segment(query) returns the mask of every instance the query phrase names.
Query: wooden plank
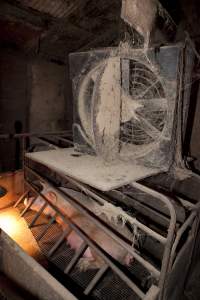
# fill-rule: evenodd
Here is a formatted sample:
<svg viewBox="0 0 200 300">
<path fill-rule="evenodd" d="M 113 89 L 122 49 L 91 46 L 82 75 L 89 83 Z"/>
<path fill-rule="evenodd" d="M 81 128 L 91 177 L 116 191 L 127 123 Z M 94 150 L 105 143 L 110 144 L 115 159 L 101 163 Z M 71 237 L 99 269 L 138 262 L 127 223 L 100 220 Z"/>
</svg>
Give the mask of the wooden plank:
<svg viewBox="0 0 200 300">
<path fill-rule="evenodd" d="M 108 58 L 107 62 L 100 79 L 98 83 L 97 92 L 96 101 L 94 109 L 94 133 L 96 145 L 96 149 L 97 155 L 104 157 L 107 161 L 114 159 L 119 152 L 119 142 L 120 128 L 121 106 L 121 78 L 120 61 L 120 57 L 116 57 L 112 58 Z"/>
</svg>

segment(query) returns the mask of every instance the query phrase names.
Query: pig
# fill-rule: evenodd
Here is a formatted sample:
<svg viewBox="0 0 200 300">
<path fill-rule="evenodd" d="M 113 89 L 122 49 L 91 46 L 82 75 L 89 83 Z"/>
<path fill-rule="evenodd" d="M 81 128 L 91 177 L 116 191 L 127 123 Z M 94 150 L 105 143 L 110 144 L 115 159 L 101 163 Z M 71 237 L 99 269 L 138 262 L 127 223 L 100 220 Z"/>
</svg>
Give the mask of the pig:
<svg viewBox="0 0 200 300">
<path fill-rule="evenodd" d="M 66 201 L 61 200 L 63 205 L 59 205 L 59 195 L 46 184 L 42 184 L 43 188 L 42 192 L 51 203 L 58 207 L 61 212 L 65 215 L 74 223 L 80 228 L 99 246 L 103 249 L 111 256 L 122 264 L 129 265 L 132 259 L 132 256 L 128 254 L 127 250 L 122 247 L 109 236 L 90 221 L 87 217 L 80 213 L 75 209 Z M 81 271 L 85 271 L 88 269 L 92 269 L 101 268 L 105 264 L 102 258 L 96 254 L 96 253 L 92 248 L 88 247 L 82 257 L 79 261 L 78 266 Z M 80 247 L 83 242 L 82 238 L 74 231 L 71 231 L 66 238 L 67 243 L 76 253 Z M 31 208 L 36 211 L 39 211 L 44 204 L 45 203 L 42 197 L 38 196 Z M 133 239 L 133 234 L 125 227 L 118 227 L 118 231 L 126 235 L 128 239 Z M 43 212 L 46 215 L 51 217 L 55 215 L 55 211 L 48 205 Z M 57 217 L 55 222 L 59 223 L 63 230 L 67 230 L 68 226 L 60 217 Z M 26 205 L 30 203 L 31 199 L 25 201 Z M 109 223 L 109 221 L 104 217 L 105 222 Z"/>
<path fill-rule="evenodd" d="M 72 221 L 80 228 L 101 248 L 111 256 L 119 262 L 126 265 L 130 264 L 132 260 L 132 256 L 128 252 L 113 239 L 109 236 L 102 230 L 96 226 L 87 218 L 80 214 L 71 218 Z M 92 248 L 88 247 L 83 256 L 80 260 L 78 266 L 81 271 L 85 271 L 88 269 L 94 269 L 103 267 L 105 263 L 103 259 L 98 255 L 96 253 Z M 83 242 L 83 241 L 79 235 L 74 231 L 72 231 L 67 238 L 67 241 L 71 248 L 77 252 Z M 132 238 L 132 235 L 128 229 L 125 226 L 118 231 L 120 231 L 126 234 L 127 237 Z M 107 219 L 107 223 L 109 223 Z"/>
<path fill-rule="evenodd" d="M 55 206 L 59 208 L 60 211 L 68 217 L 70 218 L 72 216 L 77 213 L 77 212 L 68 202 L 64 200 L 60 206 L 59 203 L 59 198 L 60 196 L 50 187 L 46 184 L 42 182 L 39 183 L 43 186 L 41 187 L 43 187 L 41 192 L 49 201 L 51 203 Z M 39 211 L 42 206 L 44 205 L 45 201 L 41 196 L 38 196 L 35 200 L 31 207 L 31 209 L 35 211 Z M 53 217 L 56 213 L 54 209 L 49 205 L 44 209 L 43 213 L 49 217 Z M 25 206 L 29 205 L 29 204 L 33 199 L 33 197 L 26 199 L 24 201 Z M 59 222 L 57 223 L 61 223 L 61 219 L 59 216 L 56 220 Z"/>
</svg>

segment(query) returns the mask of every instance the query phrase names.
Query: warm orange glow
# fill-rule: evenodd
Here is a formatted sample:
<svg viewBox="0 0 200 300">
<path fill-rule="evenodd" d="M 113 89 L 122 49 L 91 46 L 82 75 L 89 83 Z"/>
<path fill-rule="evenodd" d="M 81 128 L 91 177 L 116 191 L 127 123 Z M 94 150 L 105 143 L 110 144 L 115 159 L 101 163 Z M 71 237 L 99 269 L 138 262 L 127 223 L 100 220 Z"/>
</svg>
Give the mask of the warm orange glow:
<svg viewBox="0 0 200 300">
<path fill-rule="evenodd" d="M 30 255 L 36 258 L 41 255 L 41 253 L 36 241 L 33 236 L 31 231 L 28 227 L 27 224 L 23 218 L 20 218 L 20 214 L 17 208 L 10 208 L 0 211 L 0 228 L 10 236 L 20 247 Z"/>
<path fill-rule="evenodd" d="M 0 213 L 0 228 L 4 231 L 11 237 L 14 239 L 15 235 L 19 233 L 20 229 L 19 223 L 15 216 L 12 216 L 9 212 L 9 215 L 7 215 L 3 214 L 2 217 Z"/>
</svg>

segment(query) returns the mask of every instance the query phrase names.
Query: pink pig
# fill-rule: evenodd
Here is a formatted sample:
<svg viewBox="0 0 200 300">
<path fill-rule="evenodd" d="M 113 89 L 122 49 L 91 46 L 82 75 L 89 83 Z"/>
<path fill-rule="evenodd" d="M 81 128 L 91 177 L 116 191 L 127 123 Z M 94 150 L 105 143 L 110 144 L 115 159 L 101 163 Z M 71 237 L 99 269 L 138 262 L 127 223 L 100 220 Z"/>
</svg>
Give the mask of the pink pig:
<svg viewBox="0 0 200 300">
<path fill-rule="evenodd" d="M 60 211 L 70 219 L 80 228 L 95 242 L 111 256 L 115 259 L 123 264 L 129 265 L 132 259 L 132 256 L 128 254 L 127 250 L 122 247 L 103 231 L 93 224 L 88 218 L 81 214 L 75 209 L 66 201 L 62 202 L 65 205 L 59 205 L 58 200 L 60 196 L 53 190 L 45 184 L 42 184 L 43 188 L 42 192 L 51 203 L 58 207 Z M 96 254 L 94 250 L 88 247 L 80 260 L 78 265 L 81 270 L 85 270 L 93 268 L 101 268 L 105 264 L 102 258 Z M 78 251 L 83 242 L 82 238 L 74 231 L 71 231 L 66 238 L 68 244 L 73 250 Z M 31 208 L 36 211 L 39 211 L 44 204 L 45 203 L 42 197 L 38 196 Z M 43 212 L 45 214 L 51 217 L 55 215 L 55 211 L 50 207 L 52 206 L 47 206 Z M 117 229 L 121 232 L 123 232 L 129 239 L 133 238 L 131 233 L 125 226 L 123 228 L 121 227 Z M 68 225 L 60 218 L 62 217 L 57 217 L 56 220 L 61 226 L 63 230 L 67 229 Z M 25 205 L 30 204 L 31 198 L 29 200 L 25 200 Z M 108 222 L 107 218 L 105 222 Z"/>
</svg>

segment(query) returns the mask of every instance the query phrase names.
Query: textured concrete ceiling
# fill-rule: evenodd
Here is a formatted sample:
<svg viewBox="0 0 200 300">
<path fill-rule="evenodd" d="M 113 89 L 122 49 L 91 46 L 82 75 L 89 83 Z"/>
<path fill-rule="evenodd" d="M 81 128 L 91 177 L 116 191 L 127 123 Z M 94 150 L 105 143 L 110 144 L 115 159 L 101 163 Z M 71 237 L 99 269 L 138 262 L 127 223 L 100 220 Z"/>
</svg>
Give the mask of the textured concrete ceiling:
<svg viewBox="0 0 200 300">
<path fill-rule="evenodd" d="M 70 14 L 74 12 L 77 8 L 77 7 L 81 5 L 82 4 L 80 3 L 85 1 L 76 0 L 70 1 L 72 0 L 19 0 L 18 2 L 22 4 L 23 6 L 28 7 L 33 9 L 50 15 L 56 18 L 62 18 L 66 17 Z"/>
<path fill-rule="evenodd" d="M 119 25 L 121 5 L 121 0 L 70 0 L 28 0 L 10 1 L 2 0 L 0 3 L 0 18 L 3 22 L 3 26 L 0 31 L 2 31 L 0 43 L 9 43 L 30 53 L 35 53 L 62 61 L 67 57 L 67 53 L 78 50 L 84 47 L 99 47 L 111 45 L 114 40 L 116 40 L 119 32 Z M 23 38 L 18 36 L 22 31 Z M 18 27 L 21 29 L 19 33 Z M 31 32 L 30 36 L 27 32 Z M 21 38 L 21 44 L 19 41 Z"/>
<path fill-rule="evenodd" d="M 118 44 L 119 36 L 121 4 L 121 0 L 27 0 L 0 0 L 0 44 L 13 46 L 30 54 L 35 54 L 62 62 L 66 61 L 68 53 L 84 49 L 88 49 L 96 47 L 103 47 Z M 190 32 L 193 32 L 195 26 L 199 25 L 197 14 L 198 5 L 197 0 L 193 0 L 189 1 L 185 0 L 161 0 L 162 4 L 168 9 L 177 22 L 184 19 L 188 25 Z"/>
</svg>

